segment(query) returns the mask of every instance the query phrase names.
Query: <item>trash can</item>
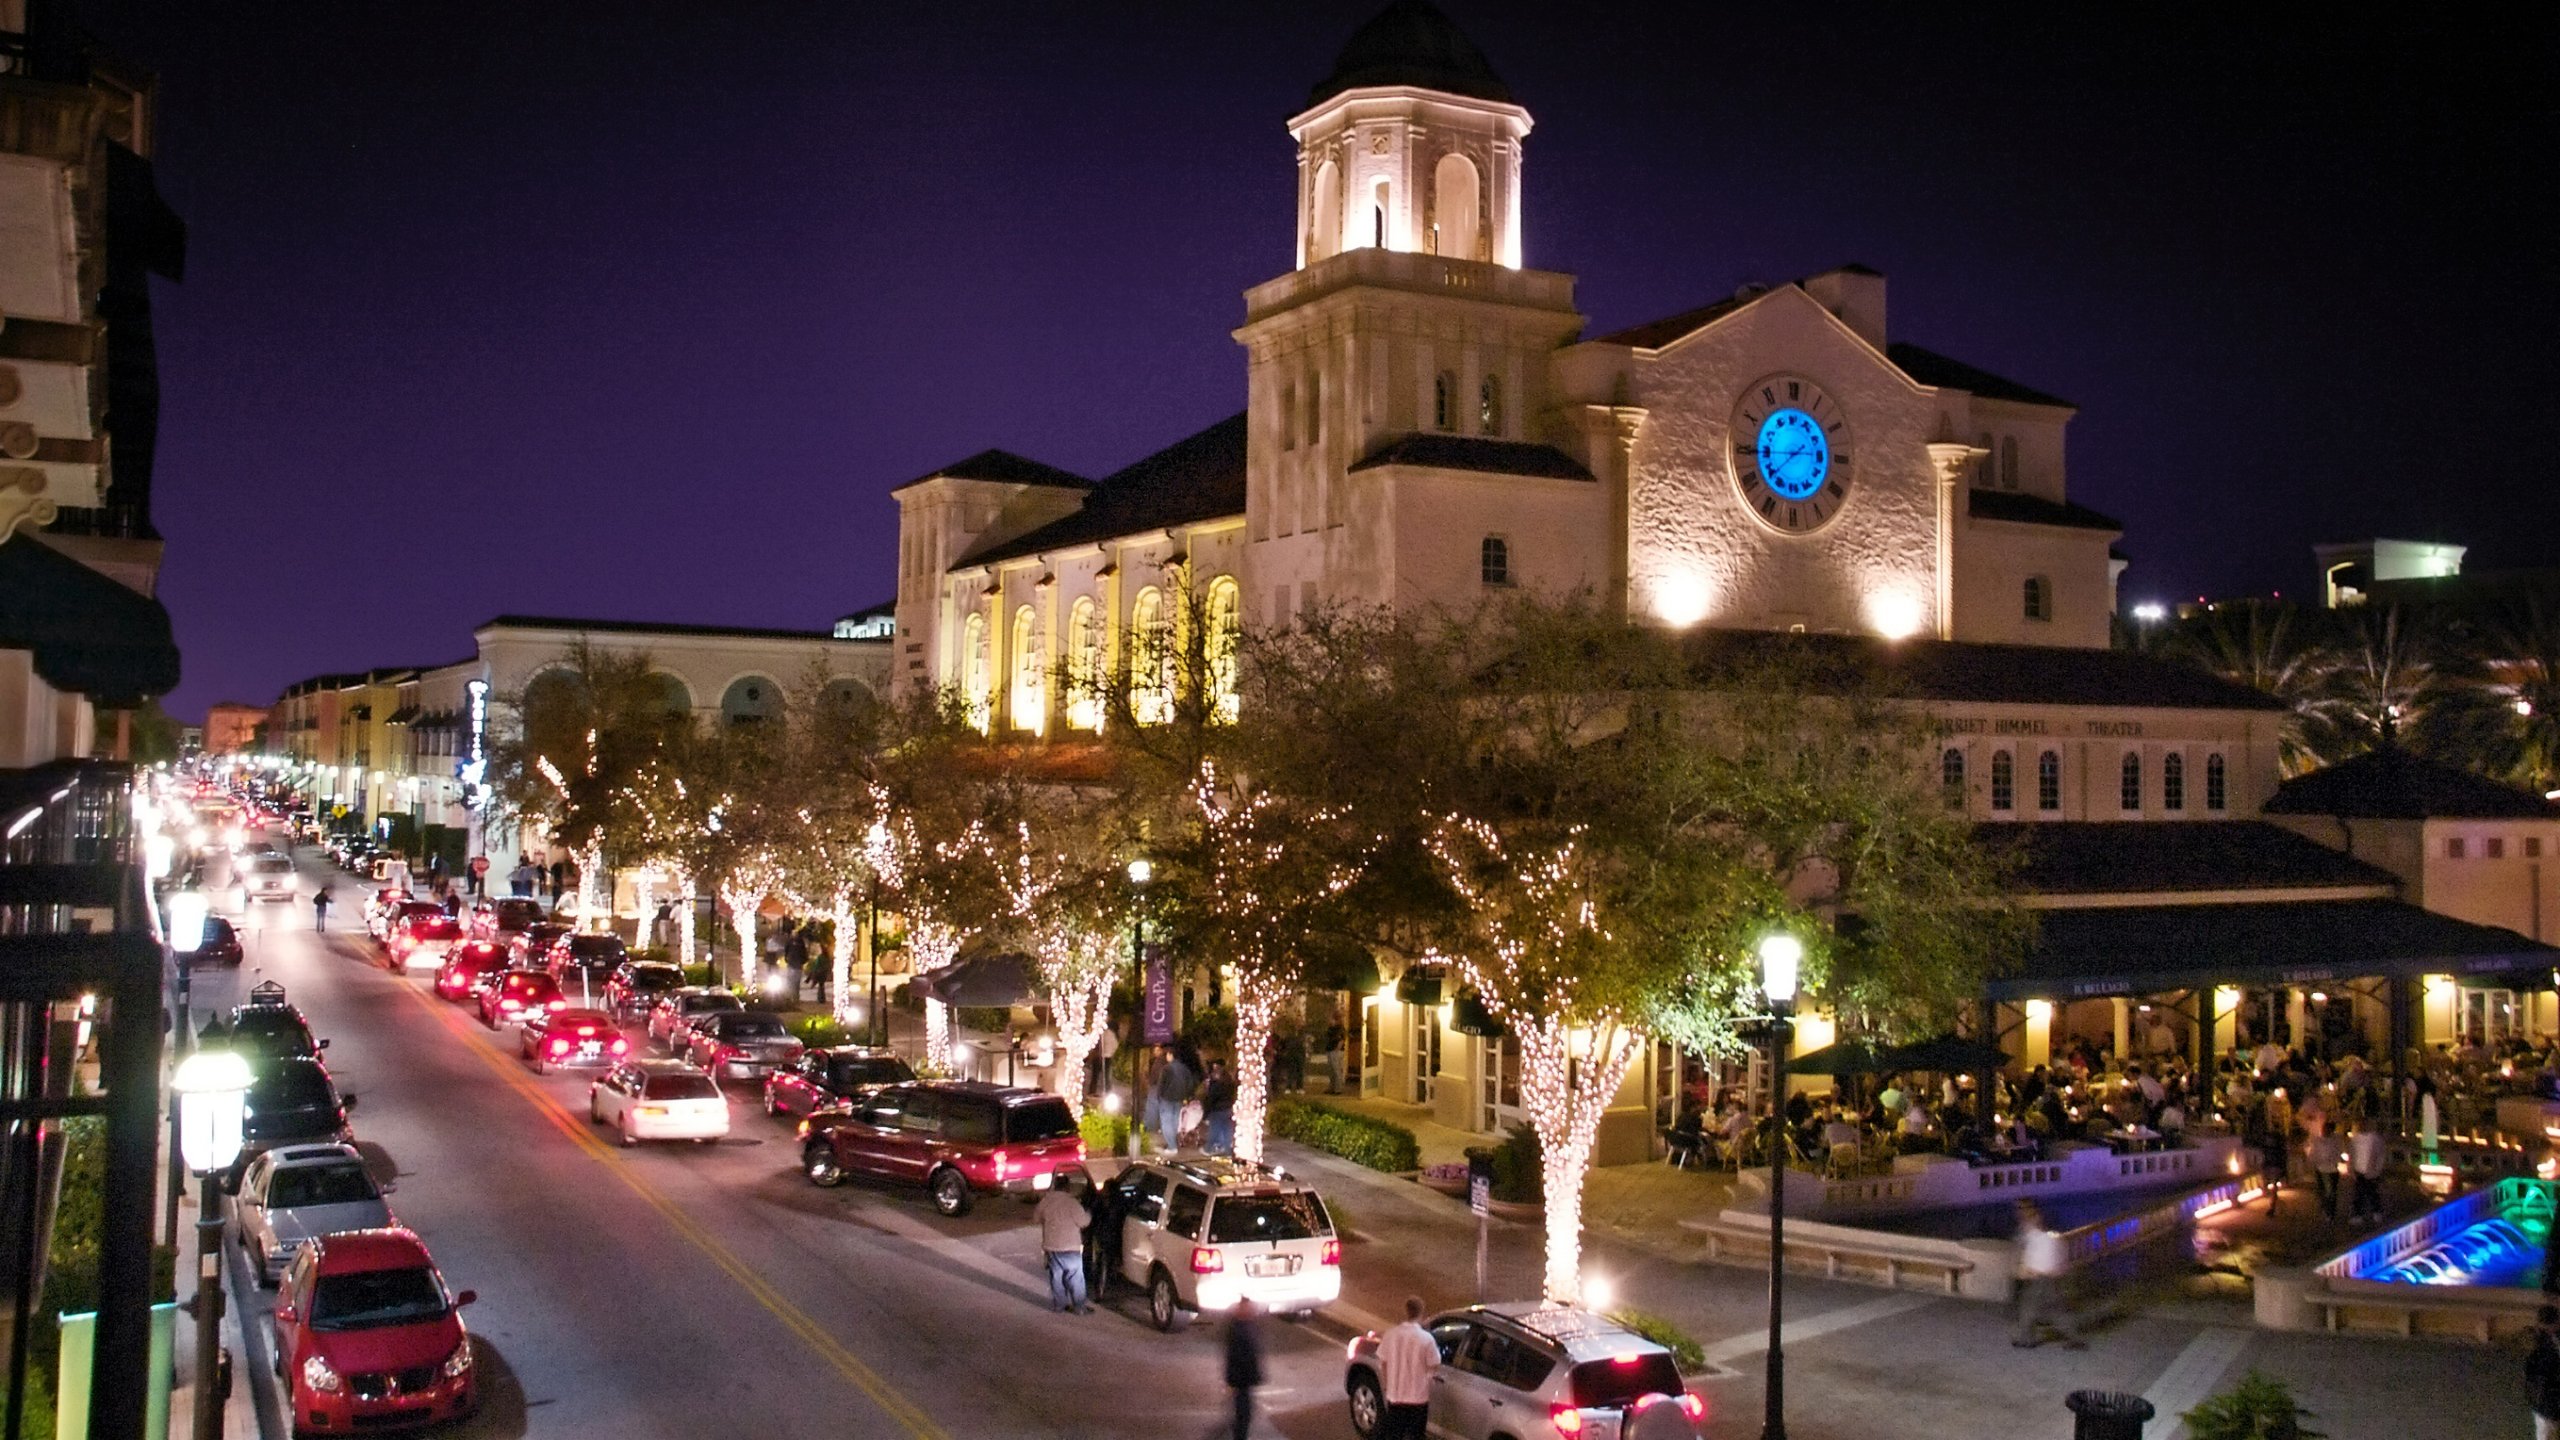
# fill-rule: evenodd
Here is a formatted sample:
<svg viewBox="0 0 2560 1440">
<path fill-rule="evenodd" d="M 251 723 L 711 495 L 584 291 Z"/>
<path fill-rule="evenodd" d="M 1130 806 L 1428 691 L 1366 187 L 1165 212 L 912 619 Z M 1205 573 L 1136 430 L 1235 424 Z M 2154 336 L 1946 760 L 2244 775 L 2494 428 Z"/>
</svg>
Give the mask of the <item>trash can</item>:
<svg viewBox="0 0 2560 1440">
<path fill-rule="evenodd" d="M 2155 1415 L 2155 1407 L 2140 1395 L 2122 1392 L 2084 1390 L 2071 1392 L 2065 1402 L 2075 1416 L 2074 1440 L 2143 1440 L 2144 1425 Z"/>
</svg>

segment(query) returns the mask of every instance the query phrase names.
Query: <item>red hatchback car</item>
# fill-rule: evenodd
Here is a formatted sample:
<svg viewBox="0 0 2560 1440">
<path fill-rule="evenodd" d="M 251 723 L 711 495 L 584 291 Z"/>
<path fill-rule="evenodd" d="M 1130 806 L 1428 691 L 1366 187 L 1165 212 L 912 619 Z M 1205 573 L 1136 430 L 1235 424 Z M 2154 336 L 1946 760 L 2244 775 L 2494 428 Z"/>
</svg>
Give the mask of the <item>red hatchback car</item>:
<svg viewBox="0 0 2560 1440">
<path fill-rule="evenodd" d="M 275 1313 L 276 1361 L 296 1435 L 349 1433 L 432 1423 L 468 1415 L 477 1401 L 472 1343 L 457 1313 L 476 1298 L 474 1291 L 449 1292 L 419 1236 L 405 1227 L 341 1232 L 319 1238 L 296 1254 L 281 1283 Z"/>
<path fill-rule="evenodd" d="M 522 1020 L 533 1011 L 539 1009 L 555 1011 L 567 1008 L 567 1002 L 553 977 L 541 971 L 512 969 L 503 972 L 480 991 L 479 1012 L 483 1023 L 493 1029 Z"/>
<path fill-rule="evenodd" d="M 1074 1116 L 1061 1097 L 1038 1090 L 973 1082 L 921 1082 L 883 1087 L 846 1110 L 820 1110 L 800 1125 L 802 1172 L 815 1186 L 830 1187 L 855 1174 L 924 1185 L 937 1211 L 946 1216 L 964 1215 L 977 1193 L 1011 1193 L 1026 1199 L 1052 1185 L 1056 1170 L 1082 1163 L 1085 1148 Z"/>
<path fill-rule="evenodd" d="M 434 981 L 434 989 L 441 999 L 457 1002 L 470 998 L 488 972 L 506 968 L 506 950 L 501 944 L 487 939 L 475 939 L 457 943 L 449 952 Z"/>
</svg>

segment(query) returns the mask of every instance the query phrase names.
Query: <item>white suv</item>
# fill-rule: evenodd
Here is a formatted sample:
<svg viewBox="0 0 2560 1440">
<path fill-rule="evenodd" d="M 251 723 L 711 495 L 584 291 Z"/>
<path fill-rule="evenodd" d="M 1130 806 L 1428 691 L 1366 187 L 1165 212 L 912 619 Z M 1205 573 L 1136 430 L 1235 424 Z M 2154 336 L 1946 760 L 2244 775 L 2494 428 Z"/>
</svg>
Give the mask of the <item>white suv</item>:
<svg viewBox="0 0 2560 1440">
<path fill-rule="evenodd" d="M 243 901 L 264 900 L 292 901 L 295 896 L 295 873 L 292 859 L 281 855 L 258 855 L 242 859 L 236 866 Z"/>
<path fill-rule="evenodd" d="M 1118 1219 L 1117 1254 L 1104 1256 L 1113 1274 L 1146 1288 L 1150 1317 L 1160 1329 L 1173 1330 L 1187 1312 L 1229 1310 L 1243 1297 L 1277 1314 L 1305 1314 L 1332 1302 L 1341 1294 L 1341 1248 L 1330 1215 L 1316 1191 L 1274 1166 L 1249 1164 L 1224 1157 L 1178 1155 L 1141 1160 L 1112 1179 L 1104 1214 Z"/>
<path fill-rule="evenodd" d="M 1607 1317 L 1584 1310 L 1532 1302 L 1472 1306 L 1425 1321 L 1443 1361 L 1432 1377 L 1428 1422 L 1429 1433 L 1455 1440 L 1549 1433 L 1586 1440 L 1697 1440 L 1705 1417 L 1704 1400 L 1689 1390 L 1668 1350 Z M 1353 1428 L 1365 1440 L 1379 1435 L 1385 1409 L 1377 1365 L 1379 1334 L 1373 1330 L 1351 1342 L 1344 1384 Z"/>
</svg>

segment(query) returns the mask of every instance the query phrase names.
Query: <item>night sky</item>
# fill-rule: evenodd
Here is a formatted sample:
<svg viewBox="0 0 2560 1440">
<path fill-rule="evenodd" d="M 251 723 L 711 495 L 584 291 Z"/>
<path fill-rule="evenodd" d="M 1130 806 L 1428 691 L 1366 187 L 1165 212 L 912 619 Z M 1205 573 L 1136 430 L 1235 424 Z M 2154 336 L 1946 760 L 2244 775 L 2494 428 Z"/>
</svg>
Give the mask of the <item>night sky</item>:
<svg viewBox="0 0 2560 1440">
<path fill-rule="evenodd" d="M 159 291 L 164 432 L 154 505 L 188 678 L 169 706 L 183 716 L 321 671 L 463 658 L 472 625 L 501 612 L 814 627 L 893 592 L 894 485 L 991 444 L 1096 476 L 1242 407 L 1241 291 L 1291 265 L 1294 155 L 1283 124 L 1377 0 L 1268 5 L 88 3 L 88 20 L 114 47 L 161 72 L 160 185 L 191 228 L 186 281 Z M 1855 259 L 1889 273 L 1893 334 L 2071 399 L 2070 495 L 2127 522 L 2127 600 L 2307 587 L 2314 540 L 2394 535 L 2469 542 L 2474 568 L 2545 563 L 2560 504 L 2553 455 L 2554 12 L 2068 6 L 1949 15 L 1950 6 L 1668 6 L 1651 11 L 1446 0 L 1537 120 L 1526 164 L 1528 263 L 1573 273 L 1594 334 Z"/>
</svg>

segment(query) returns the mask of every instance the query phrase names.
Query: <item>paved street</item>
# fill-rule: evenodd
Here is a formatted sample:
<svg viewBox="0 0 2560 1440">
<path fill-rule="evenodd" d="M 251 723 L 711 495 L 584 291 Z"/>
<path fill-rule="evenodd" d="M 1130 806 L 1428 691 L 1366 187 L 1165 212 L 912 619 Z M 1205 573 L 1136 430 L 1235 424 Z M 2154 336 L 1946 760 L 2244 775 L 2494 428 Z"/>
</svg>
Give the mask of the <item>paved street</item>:
<svg viewBox="0 0 2560 1440">
<path fill-rule="evenodd" d="M 250 961 L 240 974 L 202 977 L 199 1014 L 268 978 L 283 983 L 326 1038 L 366 1152 L 399 1184 L 391 1203 L 428 1241 L 452 1284 L 481 1294 L 467 1318 L 482 1346 L 487 1402 L 464 1436 L 1205 1436 L 1225 1415 L 1214 1323 L 1167 1337 L 1145 1325 L 1131 1300 L 1086 1319 L 1048 1313 L 1026 1207 L 990 1201 L 959 1222 L 937 1219 L 918 1195 L 857 1185 L 821 1192 L 798 1177 L 782 1130 L 739 1095 L 736 1133 L 721 1145 L 615 1148 L 586 1123 L 586 1075 L 532 1076 L 504 1036 L 383 967 L 360 932 L 360 886 L 305 853 L 304 899 L 243 918 Z M 1962 1301 L 1796 1277 L 1789 1288 L 1790 1433 L 1807 1438 L 2068 1435 L 2061 1396 L 2084 1386 L 2145 1392 L 2164 1408 L 2152 1440 L 2174 1433 L 2167 1419 L 2255 1365 L 2293 1379 L 2337 1440 L 2464 1440 L 2518 1429 L 2517 1358 L 2503 1351 L 2268 1334 L 2244 1327 L 2245 1312 L 2197 1307 L 2107 1323 L 2086 1352 L 2011 1350 L 1999 1312 Z M 1407 1183 L 1293 1150 L 1285 1162 L 1316 1175 L 1350 1230 L 1345 1316 L 1391 1313 L 1408 1291 L 1445 1305 L 1473 1298 L 1474 1229 L 1460 1208 Z M 1598 1244 L 1592 1261 L 1630 1303 L 1671 1316 L 1704 1341 L 1725 1373 L 1706 1381 L 1716 1438 L 1758 1434 L 1764 1283 L 1753 1272 Z M 1272 1325 L 1269 1435 L 1347 1437 L 1339 1389 L 1341 1324 Z M 1492 1288 L 1505 1296 L 1534 1288 L 1538 1234 L 1530 1226 L 1496 1226 Z M 336 889 L 331 935 L 312 934 L 307 892 L 324 873 Z"/>
</svg>

